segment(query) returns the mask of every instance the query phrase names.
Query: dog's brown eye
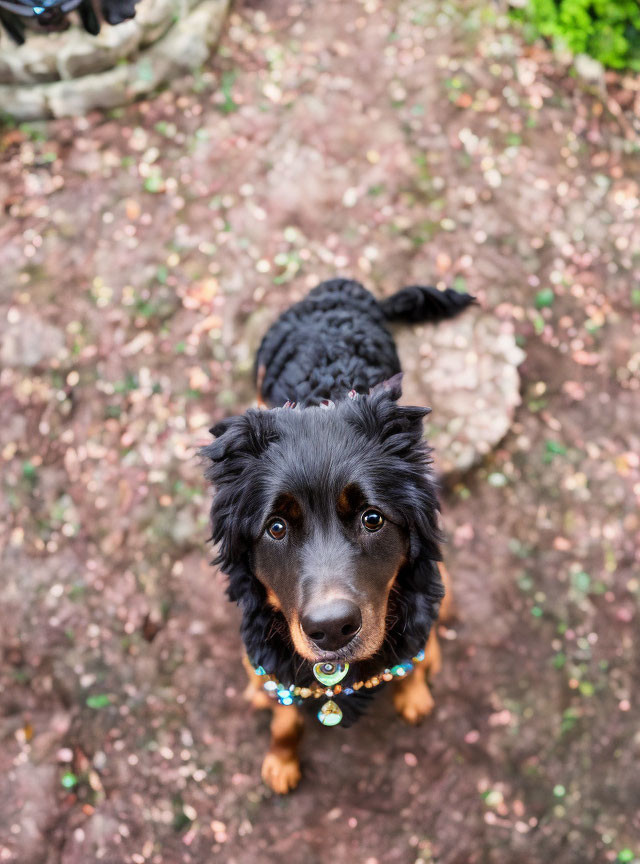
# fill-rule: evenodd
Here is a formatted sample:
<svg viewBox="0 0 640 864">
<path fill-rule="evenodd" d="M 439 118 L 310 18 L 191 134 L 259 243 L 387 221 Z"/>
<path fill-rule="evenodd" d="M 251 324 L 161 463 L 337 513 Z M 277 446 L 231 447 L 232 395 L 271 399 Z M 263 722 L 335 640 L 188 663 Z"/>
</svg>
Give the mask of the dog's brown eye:
<svg viewBox="0 0 640 864">
<path fill-rule="evenodd" d="M 385 520 L 382 514 L 378 511 L 374 509 L 369 509 L 362 514 L 362 523 L 366 529 L 373 532 L 379 530 L 383 525 Z"/>
<path fill-rule="evenodd" d="M 286 523 L 281 519 L 275 519 L 267 526 L 267 532 L 273 539 L 278 540 L 283 539 L 286 534 Z"/>
</svg>

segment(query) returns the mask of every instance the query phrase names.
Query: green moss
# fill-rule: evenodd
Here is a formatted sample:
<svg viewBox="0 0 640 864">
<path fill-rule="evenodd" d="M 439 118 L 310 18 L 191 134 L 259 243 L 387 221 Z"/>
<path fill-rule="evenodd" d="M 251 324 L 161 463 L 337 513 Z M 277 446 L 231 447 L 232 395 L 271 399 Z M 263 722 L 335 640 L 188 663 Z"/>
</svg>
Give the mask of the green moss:
<svg viewBox="0 0 640 864">
<path fill-rule="evenodd" d="M 525 8 L 513 10 L 513 15 L 527 22 L 541 35 L 565 45 L 575 54 L 581 53 L 589 55 L 608 67 L 640 70 L 640 6 L 636 0 L 530 0 Z"/>
</svg>

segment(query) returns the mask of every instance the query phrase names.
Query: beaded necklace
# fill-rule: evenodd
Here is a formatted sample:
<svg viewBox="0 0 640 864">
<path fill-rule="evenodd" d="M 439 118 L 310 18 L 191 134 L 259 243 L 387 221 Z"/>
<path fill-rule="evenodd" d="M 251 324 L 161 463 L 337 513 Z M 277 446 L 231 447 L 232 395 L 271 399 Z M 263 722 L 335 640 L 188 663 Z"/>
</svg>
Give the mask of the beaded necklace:
<svg viewBox="0 0 640 864">
<path fill-rule="evenodd" d="M 266 678 L 262 686 L 270 697 L 276 699 L 279 704 L 287 706 L 295 704 L 302 704 L 305 699 L 326 696 L 329 700 L 323 704 L 317 714 L 318 721 L 324 726 L 335 726 L 341 722 L 343 715 L 339 706 L 331 698 L 338 695 L 349 696 L 363 688 L 370 689 L 397 678 L 403 678 L 412 670 L 414 665 L 424 659 L 425 654 L 422 649 L 416 656 L 409 660 L 385 669 L 379 674 L 344 687 L 340 683 L 349 672 L 349 664 L 318 663 L 313 666 L 313 674 L 322 687 L 315 684 L 309 687 L 294 685 L 284 685 L 273 675 L 269 673 L 261 666 L 254 666 L 255 675 Z"/>
</svg>

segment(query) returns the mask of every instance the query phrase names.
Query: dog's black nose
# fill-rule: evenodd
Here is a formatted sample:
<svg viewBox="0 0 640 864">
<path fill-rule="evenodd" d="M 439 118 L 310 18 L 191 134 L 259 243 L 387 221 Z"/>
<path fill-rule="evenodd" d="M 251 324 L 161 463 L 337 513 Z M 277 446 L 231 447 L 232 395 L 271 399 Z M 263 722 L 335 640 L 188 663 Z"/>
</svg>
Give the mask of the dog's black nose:
<svg viewBox="0 0 640 864">
<path fill-rule="evenodd" d="M 357 634 L 360 629 L 362 621 L 360 609 L 355 603 L 346 599 L 339 599 L 310 608 L 301 618 L 301 625 L 304 632 L 315 645 L 323 650 L 334 651 L 345 646 Z"/>
</svg>

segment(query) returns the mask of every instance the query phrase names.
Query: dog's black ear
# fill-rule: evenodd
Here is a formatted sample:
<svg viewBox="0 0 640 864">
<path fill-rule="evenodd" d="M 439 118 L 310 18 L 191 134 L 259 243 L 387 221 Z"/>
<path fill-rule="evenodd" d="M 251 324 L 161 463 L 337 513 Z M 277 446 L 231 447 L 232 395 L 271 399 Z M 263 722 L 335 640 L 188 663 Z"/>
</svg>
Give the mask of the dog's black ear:
<svg viewBox="0 0 640 864">
<path fill-rule="evenodd" d="M 398 401 L 402 394 L 402 385 L 403 373 L 399 372 L 390 378 L 376 385 L 370 390 L 370 394 L 382 392 L 386 393 L 387 397 L 394 401 Z"/>
<path fill-rule="evenodd" d="M 384 489 L 393 490 L 394 502 L 403 515 L 410 536 L 410 557 L 413 562 L 419 559 L 440 560 L 440 533 L 438 529 L 438 506 L 437 489 L 431 466 L 430 449 L 424 439 L 423 418 L 430 412 L 429 408 L 397 404 L 399 381 L 390 387 L 378 386 L 366 397 L 353 400 L 350 420 L 369 440 L 379 446 L 382 457 L 376 467 L 376 474 Z"/>
<path fill-rule="evenodd" d="M 437 486 L 431 465 L 430 449 L 424 439 L 423 418 L 430 412 L 429 408 L 398 405 L 399 381 L 386 388 L 382 385 L 363 398 L 352 400 L 354 419 L 358 429 L 380 448 L 380 455 L 375 464 L 376 482 L 383 495 L 388 493 L 405 526 L 409 541 L 409 557 L 397 578 L 398 591 L 394 593 L 394 612 L 400 621 L 393 631 L 401 634 L 403 642 L 397 651 L 420 650 L 436 617 L 444 591 L 437 563 L 442 558 L 440 546 L 442 538 L 439 528 L 439 510 Z"/>
<path fill-rule="evenodd" d="M 205 464 L 205 474 L 215 487 L 210 513 L 211 523 L 211 539 L 219 545 L 215 562 L 228 577 L 227 596 L 242 608 L 241 634 L 249 656 L 257 663 L 265 664 L 265 668 L 274 668 L 281 658 L 275 653 L 279 644 L 272 636 L 274 614 L 267 603 L 265 590 L 254 574 L 252 563 L 252 548 L 257 526 L 261 524 L 264 505 L 261 457 L 271 442 L 277 440 L 276 419 L 273 412 L 252 410 L 243 415 L 224 419 L 210 429 L 216 440 L 201 450 L 201 456 Z"/>
<path fill-rule="evenodd" d="M 359 426 L 368 436 L 381 442 L 388 455 L 409 455 L 418 448 L 419 453 L 412 453 L 424 459 L 429 449 L 422 443 L 423 433 L 422 419 L 432 411 L 427 407 L 398 405 L 398 400 L 401 394 L 401 376 L 397 375 L 374 388 L 368 396 L 354 401 Z"/>
<path fill-rule="evenodd" d="M 205 467 L 205 477 L 216 487 L 211 508 L 211 539 L 220 545 L 216 560 L 226 572 L 240 561 L 246 559 L 250 536 L 259 507 L 257 483 L 259 459 L 269 445 L 277 437 L 274 419 L 270 412 L 252 410 L 243 415 L 222 420 L 210 429 L 216 440 L 201 449 L 200 455 Z"/>
<path fill-rule="evenodd" d="M 275 440 L 275 426 L 272 415 L 268 412 L 251 409 L 246 414 L 223 419 L 209 430 L 216 440 L 201 449 L 200 454 L 206 465 L 205 473 L 208 479 L 215 483 L 230 469 L 237 470 L 243 461 L 259 457 L 271 441 Z"/>
</svg>

